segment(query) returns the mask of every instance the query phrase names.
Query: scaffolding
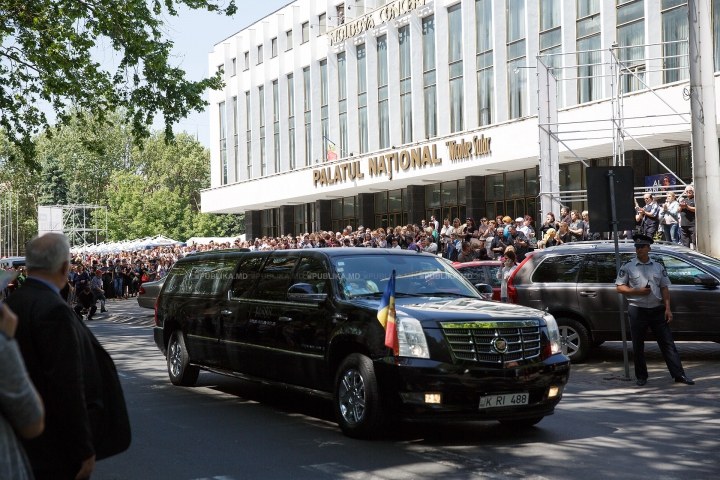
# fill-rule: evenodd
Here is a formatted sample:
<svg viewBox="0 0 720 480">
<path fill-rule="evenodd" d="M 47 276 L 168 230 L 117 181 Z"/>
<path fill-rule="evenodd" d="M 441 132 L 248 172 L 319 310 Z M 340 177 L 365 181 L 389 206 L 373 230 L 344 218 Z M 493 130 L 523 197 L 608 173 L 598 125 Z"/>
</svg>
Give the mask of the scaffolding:
<svg viewBox="0 0 720 480">
<path fill-rule="evenodd" d="M 612 165 L 625 166 L 626 141 L 631 140 L 674 179 L 674 185 L 662 190 L 682 193 L 687 184 L 642 142 L 648 128 L 655 129 L 652 134 L 690 132 L 691 112 L 680 112 L 658 94 L 647 79 L 648 74 L 659 73 L 665 78 L 667 72 L 675 72 L 679 80 L 687 80 L 688 53 L 658 57 L 643 56 L 638 58 L 637 51 L 648 52 L 651 47 L 670 47 L 676 51 L 688 52 L 688 40 L 621 46 L 614 44 L 608 49 L 591 50 L 537 55 L 539 145 L 540 149 L 540 191 L 537 204 L 541 206 L 540 218 L 544 220 L 546 213 L 559 211 L 559 206 L 574 202 L 587 202 L 587 193 L 586 189 L 572 190 L 561 190 L 559 180 L 559 149 L 561 145 L 575 158 L 587 168 L 588 164 L 573 148 L 573 142 L 612 140 Z M 609 103 L 611 111 L 598 117 L 565 122 L 558 121 L 558 94 L 562 95 L 567 90 L 562 87 L 570 82 L 586 81 L 594 89 L 599 84 L 602 92 L 604 78 L 609 79 L 610 93 Z M 630 92 L 634 95 L 641 93 L 648 94 L 661 102 L 668 110 L 662 114 L 626 116 L 625 101 Z M 654 187 L 635 187 L 634 197 L 639 198 Z M 646 68 L 659 62 L 663 62 L 661 68 Z M 685 88 L 683 95 L 687 101 L 689 88 Z M 596 54 L 597 62 L 593 63 L 590 54 Z M 605 102 L 609 99 L 605 97 L 595 101 Z M 603 71 L 607 74 L 586 75 Z M 566 57 L 572 61 L 558 61 Z M 651 126 L 647 124 L 648 120 L 655 123 Z M 670 131 L 664 132 L 664 127 L 669 127 Z M 628 54 L 631 48 L 634 54 Z"/>
<path fill-rule="evenodd" d="M 85 204 L 74 204 L 72 205 L 55 205 L 38 207 L 39 229 L 39 234 L 51 232 L 62 233 L 68 237 L 71 247 L 80 247 L 105 241 L 108 235 L 108 211 L 106 206 Z M 46 224 L 43 223 L 43 211 L 61 211 L 60 219 L 53 216 L 53 220 L 48 220 Z"/>
<path fill-rule="evenodd" d="M 0 258 L 14 256 L 18 256 L 23 252 L 24 248 L 20 243 L 20 194 L 10 189 L 3 189 L 0 199 Z"/>
</svg>

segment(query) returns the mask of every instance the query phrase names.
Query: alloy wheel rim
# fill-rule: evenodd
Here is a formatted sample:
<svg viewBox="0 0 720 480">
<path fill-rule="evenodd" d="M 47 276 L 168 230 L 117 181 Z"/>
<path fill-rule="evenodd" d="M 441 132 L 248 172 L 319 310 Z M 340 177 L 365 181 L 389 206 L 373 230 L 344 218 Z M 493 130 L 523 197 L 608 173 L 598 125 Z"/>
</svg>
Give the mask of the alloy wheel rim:
<svg viewBox="0 0 720 480">
<path fill-rule="evenodd" d="M 177 342 L 173 342 L 170 347 L 170 355 L 169 353 L 171 368 L 171 372 L 174 377 L 179 377 L 181 370 L 181 355 L 182 351 L 180 346 Z"/>
<path fill-rule="evenodd" d="M 349 369 L 343 375 L 340 386 L 339 393 L 339 407 L 344 420 L 351 425 L 356 425 L 363 419 L 365 412 L 365 389 L 364 380 L 360 372 L 354 369 Z"/>
<path fill-rule="evenodd" d="M 562 352 L 565 356 L 571 357 L 579 352 L 581 346 L 580 343 L 580 338 L 578 332 L 574 328 L 567 326 L 559 326 Z"/>
</svg>

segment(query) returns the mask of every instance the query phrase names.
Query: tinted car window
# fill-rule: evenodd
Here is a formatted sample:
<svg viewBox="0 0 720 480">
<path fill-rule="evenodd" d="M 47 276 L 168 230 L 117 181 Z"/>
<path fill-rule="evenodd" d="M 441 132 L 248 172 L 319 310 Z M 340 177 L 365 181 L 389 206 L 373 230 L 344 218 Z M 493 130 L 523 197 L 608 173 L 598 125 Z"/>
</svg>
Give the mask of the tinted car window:
<svg viewBox="0 0 720 480">
<path fill-rule="evenodd" d="M 308 283 L 312 285 L 316 293 L 330 293 L 330 278 L 328 270 L 320 259 L 316 257 L 303 257 L 298 266 L 295 276 L 295 283 Z"/>
<path fill-rule="evenodd" d="M 485 277 L 485 270 L 483 266 L 475 266 L 473 267 L 467 267 L 459 269 L 458 268 L 458 272 L 474 284 L 477 283 L 487 283 L 487 279 Z"/>
<path fill-rule="evenodd" d="M 266 255 L 256 255 L 252 256 L 246 256 L 242 261 L 231 286 L 233 298 L 250 298 L 252 295 L 253 287 L 258 277 L 259 272 L 266 258 Z"/>
<path fill-rule="evenodd" d="M 585 255 L 568 255 L 566 256 L 547 256 L 544 260 L 536 269 L 533 274 L 531 281 L 534 283 L 575 283 L 576 279 Z"/>
<path fill-rule="evenodd" d="M 501 285 L 501 281 L 497 278 L 497 274 L 500 268 L 501 267 L 497 265 L 488 266 L 488 267 L 490 274 L 490 276 L 488 284 L 495 287 L 500 287 Z"/>
<path fill-rule="evenodd" d="M 164 293 L 180 293 L 186 286 L 184 285 L 185 279 L 185 274 L 192 265 L 188 263 L 176 263 L 173 269 L 168 273 L 164 288 Z"/>
<path fill-rule="evenodd" d="M 582 266 L 578 279 L 578 283 L 615 283 L 617 275 L 616 273 L 615 254 L 610 252 L 609 254 L 601 254 L 589 255 L 586 262 Z M 629 253 L 621 254 L 621 264 L 635 256 Z"/>
<path fill-rule="evenodd" d="M 694 285 L 694 276 L 705 273 L 694 266 L 678 258 L 663 254 L 651 254 L 650 256 L 653 261 L 658 261 L 664 264 L 669 278 L 672 284 L 677 285 Z"/>
<path fill-rule="evenodd" d="M 211 294 L 214 288 L 220 288 L 220 283 L 214 284 L 215 281 L 223 276 L 221 270 L 225 267 L 225 280 L 229 281 L 230 276 L 234 270 L 235 260 L 228 269 L 227 264 L 217 261 L 196 261 L 192 262 L 186 262 L 176 265 L 169 274 L 164 291 L 165 293 L 182 294 Z"/>
<path fill-rule="evenodd" d="M 267 261 L 263 269 L 260 273 L 256 290 L 256 298 L 263 300 L 277 301 L 286 299 L 287 288 L 289 288 L 293 270 L 298 259 L 296 256 L 287 256 L 275 257 L 271 256 Z"/>
<path fill-rule="evenodd" d="M 222 292 L 226 292 L 234 271 L 237 264 L 237 259 L 224 259 L 205 262 L 195 267 L 191 273 L 192 276 L 197 276 L 198 280 L 194 287 L 192 293 L 202 295 L 216 295 Z"/>
</svg>

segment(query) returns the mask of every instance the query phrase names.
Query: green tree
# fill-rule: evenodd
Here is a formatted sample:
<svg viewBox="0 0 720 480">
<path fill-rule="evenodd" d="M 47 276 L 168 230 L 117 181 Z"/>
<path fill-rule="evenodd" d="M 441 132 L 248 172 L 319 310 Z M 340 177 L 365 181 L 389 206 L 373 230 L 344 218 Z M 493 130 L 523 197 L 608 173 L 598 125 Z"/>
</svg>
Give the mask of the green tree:
<svg viewBox="0 0 720 480">
<path fill-rule="evenodd" d="M 105 123 L 109 112 L 121 109 L 130 127 L 135 144 L 139 146 L 150 134 L 149 127 L 157 114 L 164 117 L 166 138 L 172 138 L 172 126 L 193 111 L 202 111 L 207 104 L 201 97 L 206 88 L 218 89 L 223 87 L 220 71 L 212 77 L 196 82 L 185 80 L 185 71 L 171 64 L 172 41 L 165 37 L 163 18 L 177 15 L 176 5 L 183 4 L 193 10 L 204 9 L 232 16 L 237 10 L 233 0 L 0 0 L 0 81 L 4 87 L 0 90 L 0 125 L 15 148 L 10 153 L 10 161 L 20 159 L 37 170 L 40 165 L 36 158 L 33 137 L 43 129 L 49 129 L 47 118 L 40 105 L 49 104 L 57 115 L 60 124 L 67 124 L 74 117 L 70 106 L 89 112 L 98 123 Z M 92 52 L 100 44 L 118 53 L 120 60 L 114 72 L 106 70 L 92 58 Z M 93 151 L 98 145 L 88 141 L 86 147 Z"/>
<path fill-rule="evenodd" d="M 39 205 L 62 205 L 67 204 L 68 188 L 68 183 L 66 179 L 66 173 L 58 161 L 50 158 L 43 168 L 41 182 L 39 186 Z"/>
</svg>

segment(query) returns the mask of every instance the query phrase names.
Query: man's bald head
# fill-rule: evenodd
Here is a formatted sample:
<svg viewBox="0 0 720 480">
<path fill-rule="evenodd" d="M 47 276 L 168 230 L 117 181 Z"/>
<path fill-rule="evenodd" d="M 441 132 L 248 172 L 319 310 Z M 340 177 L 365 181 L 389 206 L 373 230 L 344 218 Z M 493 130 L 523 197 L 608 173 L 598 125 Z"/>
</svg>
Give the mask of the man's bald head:
<svg viewBox="0 0 720 480">
<path fill-rule="evenodd" d="M 67 268 L 62 265 L 69 263 L 70 247 L 67 237 L 65 235 L 54 233 L 49 233 L 42 236 L 32 238 L 26 245 L 26 266 L 29 274 L 38 273 L 55 274 Z"/>
</svg>

